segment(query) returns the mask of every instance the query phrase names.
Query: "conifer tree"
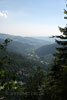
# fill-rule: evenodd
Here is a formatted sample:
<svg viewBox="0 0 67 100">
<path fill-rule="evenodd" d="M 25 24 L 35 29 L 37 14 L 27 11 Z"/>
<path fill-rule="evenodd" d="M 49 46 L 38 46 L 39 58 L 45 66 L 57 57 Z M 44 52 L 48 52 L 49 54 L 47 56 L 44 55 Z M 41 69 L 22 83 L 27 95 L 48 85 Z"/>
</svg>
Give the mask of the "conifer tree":
<svg viewBox="0 0 67 100">
<path fill-rule="evenodd" d="M 67 98 L 66 91 L 67 93 L 67 84 L 66 86 L 67 82 L 67 76 L 66 78 L 67 74 L 67 25 L 63 28 L 59 27 L 59 29 L 62 34 L 63 35 L 55 36 L 57 38 L 56 41 L 57 45 L 58 43 L 58 47 L 56 49 L 56 53 L 54 54 L 55 60 L 54 58 L 54 63 L 51 69 L 51 78 L 50 87 L 52 92 L 50 93 L 52 93 L 51 98 L 51 100 L 66 100 Z M 67 15 L 67 10 L 64 10 L 64 14 L 66 14 Z M 66 19 L 67 19 L 67 16 L 65 17 L 63 18 Z"/>
<path fill-rule="evenodd" d="M 59 38 L 59 39 L 60 40 L 56 39 L 56 43 L 57 43 L 59 47 L 56 48 L 57 51 L 54 55 L 55 58 L 54 65 L 52 68 L 52 70 L 54 73 L 55 75 L 55 72 L 58 74 L 57 72 L 61 70 L 62 68 L 63 70 L 63 66 L 67 66 L 67 24 L 66 27 L 63 28 L 59 27 L 59 29 L 62 34 L 63 35 L 57 36 L 54 37 Z M 64 10 L 64 13 L 67 14 L 67 10 Z M 67 19 L 67 15 L 66 17 L 63 18 L 66 19 Z"/>
</svg>

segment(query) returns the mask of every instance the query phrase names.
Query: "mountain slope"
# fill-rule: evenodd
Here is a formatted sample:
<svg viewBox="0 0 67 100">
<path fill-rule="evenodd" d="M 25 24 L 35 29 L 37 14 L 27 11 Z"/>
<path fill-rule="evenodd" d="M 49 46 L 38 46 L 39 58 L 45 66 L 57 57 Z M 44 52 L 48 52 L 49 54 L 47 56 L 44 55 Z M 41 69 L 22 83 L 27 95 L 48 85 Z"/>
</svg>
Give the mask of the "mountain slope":
<svg viewBox="0 0 67 100">
<path fill-rule="evenodd" d="M 54 58 L 53 55 L 56 51 L 56 47 L 57 47 L 59 46 L 55 43 L 53 44 L 52 44 L 44 46 L 41 47 L 36 50 L 35 49 L 35 53 L 39 56 L 43 63 L 44 62 L 48 67 L 51 63 L 52 64 Z"/>
<path fill-rule="evenodd" d="M 34 48 L 38 48 L 44 45 L 50 44 L 52 43 L 48 41 L 44 39 L 44 40 L 33 37 L 26 37 L 16 36 L 5 34 L 0 33 L 0 38 L 3 39 L 9 38 L 13 40 L 14 41 L 21 42 L 22 43 L 26 43 L 30 45 L 34 46 Z"/>
<path fill-rule="evenodd" d="M 19 54 L 22 54 L 23 56 L 23 54 L 28 52 L 29 50 L 29 53 L 31 49 L 34 48 L 33 46 L 27 43 L 23 43 L 16 41 L 11 41 L 7 48 L 8 51 L 11 52 L 15 52 Z M 0 39 L 0 43 L 3 43 L 4 41 L 4 39 Z"/>
<path fill-rule="evenodd" d="M 55 42 L 54 44 L 50 44 L 50 45 L 43 46 L 39 48 L 35 51 L 37 55 L 42 56 L 43 56 L 55 53 L 56 49 L 57 45 L 58 46 Z"/>
<path fill-rule="evenodd" d="M 33 61 L 39 65 L 43 66 L 45 70 L 46 69 L 49 69 L 47 68 L 49 63 L 51 63 L 53 57 L 52 54 L 53 54 L 55 50 L 55 45 L 57 44 L 50 44 L 52 43 L 41 39 L 38 39 L 30 37 L 26 37 L 14 36 L 6 34 L 0 34 L 0 43 L 4 43 L 2 42 L 7 38 L 9 38 L 13 40 L 13 42 L 12 40 L 8 46 L 7 51 L 9 51 L 11 53 L 15 53 L 20 54 L 28 59 L 33 62 Z M 51 45 L 46 45 L 49 44 Z"/>
</svg>

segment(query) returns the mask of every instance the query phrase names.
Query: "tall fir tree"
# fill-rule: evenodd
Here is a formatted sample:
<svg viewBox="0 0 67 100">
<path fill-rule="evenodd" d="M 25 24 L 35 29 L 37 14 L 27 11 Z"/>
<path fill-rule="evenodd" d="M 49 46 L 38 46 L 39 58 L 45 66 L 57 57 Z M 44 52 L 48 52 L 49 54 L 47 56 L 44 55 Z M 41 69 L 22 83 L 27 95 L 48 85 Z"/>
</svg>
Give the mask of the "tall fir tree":
<svg viewBox="0 0 67 100">
<path fill-rule="evenodd" d="M 51 69 L 51 80 L 50 84 L 52 93 L 51 98 L 51 100 L 67 100 L 67 94 L 66 96 L 67 90 L 67 84 L 66 86 L 67 82 L 67 25 L 63 28 L 59 27 L 59 29 L 62 34 L 63 35 L 55 36 L 57 38 L 56 41 L 57 45 L 58 43 L 58 47 L 56 49 L 56 53 L 54 54 L 55 60 L 54 58 L 54 63 Z M 67 15 L 67 10 L 64 10 L 64 14 L 66 14 Z M 63 18 L 66 19 L 67 19 L 67 16 L 65 17 Z"/>
</svg>

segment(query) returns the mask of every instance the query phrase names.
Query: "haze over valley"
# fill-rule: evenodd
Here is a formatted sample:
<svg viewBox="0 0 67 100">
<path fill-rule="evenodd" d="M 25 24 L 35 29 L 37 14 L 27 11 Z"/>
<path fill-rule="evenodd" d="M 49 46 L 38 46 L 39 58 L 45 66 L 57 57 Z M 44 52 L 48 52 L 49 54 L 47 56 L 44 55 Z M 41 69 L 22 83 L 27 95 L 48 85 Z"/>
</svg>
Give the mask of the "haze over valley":
<svg viewBox="0 0 67 100">
<path fill-rule="evenodd" d="M 66 24 L 67 16 L 67 0 L 0 0 L 0 100 L 67 100 L 67 22 Z"/>
</svg>

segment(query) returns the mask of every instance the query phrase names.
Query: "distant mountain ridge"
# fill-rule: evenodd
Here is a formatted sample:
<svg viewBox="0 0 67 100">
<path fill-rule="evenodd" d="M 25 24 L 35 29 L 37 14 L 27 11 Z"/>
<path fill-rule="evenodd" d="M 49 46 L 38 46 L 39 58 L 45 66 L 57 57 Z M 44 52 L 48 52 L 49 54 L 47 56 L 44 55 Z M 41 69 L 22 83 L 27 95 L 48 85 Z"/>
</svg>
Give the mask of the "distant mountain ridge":
<svg viewBox="0 0 67 100">
<path fill-rule="evenodd" d="M 25 42 L 24 43 L 26 42 L 26 43 L 31 43 L 31 44 L 34 42 L 34 43 L 38 43 L 42 45 L 47 45 L 47 44 L 51 44 L 54 43 L 54 41 L 52 41 L 52 38 L 51 41 L 49 41 L 51 39 L 48 37 L 48 39 L 46 39 L 46 37 L 22 37 L 22 36 L 13 36 L 14 35 L 2 34 L 2 33 L 0 33 L 0 37 L 1 39 L 6 39 L 6 38 L 9 38 L 15 41 Z M 52 42 L 51 42 L 52 41 Z"/>
<path fill-rule="evenodd" d="M 33 37 L 26 37 L 16 36 L 5 34 L 0 33 L 0 42 L 1 42 L 7 38 L 9 38 L 13 40 L 8 47 L 9 49 L 9 51 L 14 52 L 16 52 L 22 54 L 26 53 L 39 48 L 44 45 L 50 44 L 52 43 L 44 40 L 41 40 L 40 38 L 40 40 Z M 3 39 L 3 40 L 2 41 L 2 39 Z"/>
</svg>

